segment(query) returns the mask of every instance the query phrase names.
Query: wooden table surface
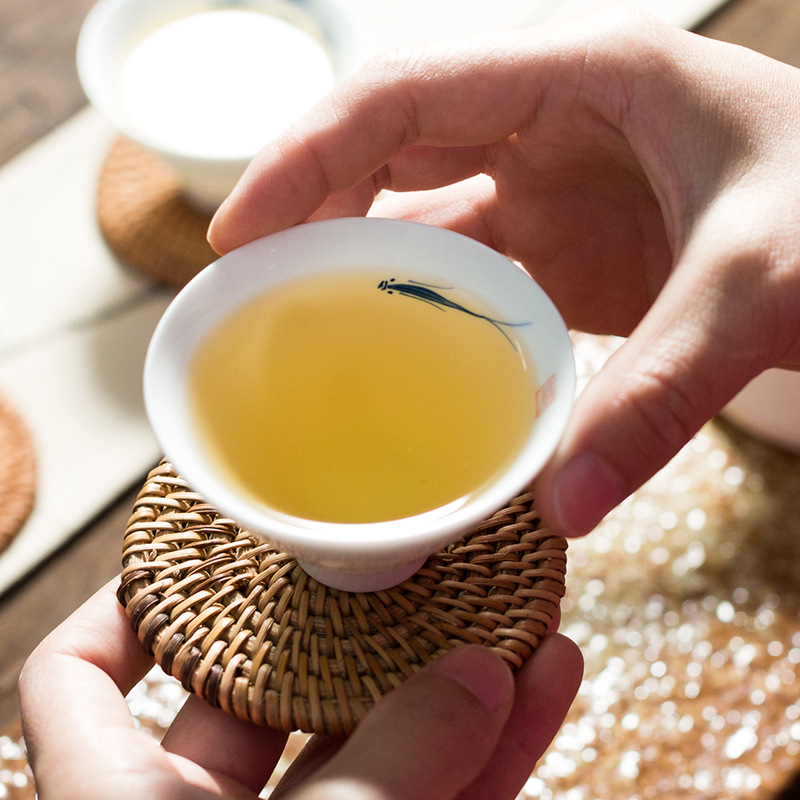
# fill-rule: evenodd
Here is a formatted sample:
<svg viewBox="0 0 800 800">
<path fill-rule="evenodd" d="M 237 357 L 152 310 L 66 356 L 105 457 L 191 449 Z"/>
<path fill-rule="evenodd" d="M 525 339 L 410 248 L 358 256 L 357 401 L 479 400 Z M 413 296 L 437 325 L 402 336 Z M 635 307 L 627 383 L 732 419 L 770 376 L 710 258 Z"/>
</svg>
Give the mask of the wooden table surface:
<svg viewBox="0 0 800 800">
<path fill-rule="evenodd" d="M 79 85 L 74 64 L 75 45 L 80 25 L 94 0 L 4 0 L 0 6 L 0 166 L 79 110 L 86 102 Z M 21 666 L 35 645 L 86 598 L 119 571 L 121 536 L 139 484 L 135 485 L 48 562 L 0 598 L 0 733 L 18 720 L 16 685 Z M 800 3 L 796 0 L 732 0 L 698 29 L 705 35 L 742 44 L 796 66 L 800 66 Z M 800 778 L 782 794 L 780 800 L 800 800 Z"/>
</svg>

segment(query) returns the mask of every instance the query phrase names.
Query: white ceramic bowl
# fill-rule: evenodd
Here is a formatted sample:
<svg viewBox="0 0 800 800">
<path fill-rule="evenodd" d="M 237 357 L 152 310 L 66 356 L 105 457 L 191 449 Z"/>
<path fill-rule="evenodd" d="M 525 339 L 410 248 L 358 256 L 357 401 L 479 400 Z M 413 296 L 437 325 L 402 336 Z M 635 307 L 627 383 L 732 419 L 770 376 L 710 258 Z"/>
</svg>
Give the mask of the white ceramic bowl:
<svg viewBox="0 0 800 800">
<path fill-rule="evenodd" d="M 766 370 L 751 381 L 723 410 L 722 415 L 748 433 L 773 445 L 795 452 L 800 452 L 800 372 L 776 368 Z"/>
<path fill-rule="evenodd" d="M 316 100 L 318 92 L 309 88 L 310 76 L 305 75 L 302 92 L 286 86 L 309 68 L 309 51 L 287 45 L 279 67 L 271 74 L 254 74 L 262 62 L 272 63 L 276 42 L 256 40 L 252 25 L 246 27 L 241 42 L 220 41 L 215 49 L 232 48 L 230 57 L 222 58 L 219 52 L 170 61 L 155 79 L 159 89 L 183 81 L 188 91 L 169 93 L 162 100 L 168 113 L 154 114 L 144 122 L 123 96 L 123 69 L 137 46 L 149 35 L 171 23 L 208 11 L 250 11 L 268 15 L 272 24 L 284 25 L 284 40 L 288 32 L 329 57 L 324 69 L 331 71 L 331 88 L 358 68 L 366 58 L 366 36 L 359 23 L 334 0 L 244 0 L 235 4 L 225 0 L 100 0 L 88 13 L 78 39 L 77 64 L 80 81 L 89 101 L 114 128 L 161 158 L 176 170 L 188 200 L 204 211 L 212 212 L 228 194 L 255 153 Z M 220 124 L 220 107 L 225 109 L 231 123 L 229 149 L 209 144 L 210 135 L 202 129 Z M 200 114 L 203 121 L 190 127 L 189 135 L 165 135 L 166 119 L 195 120 Z M 264 126 L 265 133 L 256 146 L 241 144 L 242 130 Z M 222 64 L 209 80 L 190 82 L 199 73 L 198 64 Z M 222 81 L 223 65 L 233 64 L 236 55 L 237 77 Z M 255 69 L 241 68 L 251 57 Z M 225 30 L 233 37 L 230 27 L 220 27 L 220 38 Z M 261 109 L 269 107 L 269 118 L 262 116 Z M 191 130 L 198 131 L 198 140 L 194 142 Z M 207 109 L 203 100 L 208 86 Z M 184 116 L 173 117 L 172 108 Z"/>
<path fill-rule="evenodd" d="M 154 432 L 168 460 L 195 489 L 227 516 L 299 560 L 309 574 L 329 586 L 355 591 L 371 591 L 397 584 L 415 572 L 429 555 L 466 533 L 497 510 L 537 475 L 554 451 L 570 416 L 575 390 L 575 367 L 571 340 L 558 311 L 540 287 L 512 261 L 470 238 L 439 228 L 398 220 L 350 218 L 304 224 L 250 243 L 222 257 L 196 276 L 177 296 L 158 325 L 151 342 L 144 370 L 145 403 Z M 465 503 L 398 520 L 358 524 L 346 524 L 297 519 L 270 510 L 232 484 L 206 453 L 191 413 L 186 372 L 200 343 L 221 321 L 257 294 L 298 278 L 366 268 L 384 270 L 387 278 L 408 272 L 440 287 L 454 287 L 481 302 L 501 319 L 526 322 L 513 330 L 529 363 L 533 363 L 537 384 L 531 387 L 531 404 L 536 403 L 536 420 L 520 450 L 503 474 Z"/>
</svg>

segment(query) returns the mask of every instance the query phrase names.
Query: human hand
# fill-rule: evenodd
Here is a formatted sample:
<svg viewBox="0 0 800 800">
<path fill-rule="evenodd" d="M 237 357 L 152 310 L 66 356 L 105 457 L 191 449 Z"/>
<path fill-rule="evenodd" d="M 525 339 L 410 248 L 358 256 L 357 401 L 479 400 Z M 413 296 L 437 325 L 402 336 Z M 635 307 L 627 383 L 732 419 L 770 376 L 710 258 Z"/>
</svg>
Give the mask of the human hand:
<svg viewBox="0 0 800 800">
<path fill-rule="evenodd" d="M 43 800 L 148 798 L 152 800 L 220 797 L 255 800 L 278 763 L 287 734 L 237 719 L 190 695 L 160 744 L 135 727 L 124 696 L 153 665 L 132 630 L 115 596 L 116 581 L 96 594 L 38 647 L 26 664 L 19 684 L 24 731 L 39 797 Z M 290 796 L 295 800 L 425 800 L 487 798 L 513 800 L 560 725 L 581 680 L 582 659 L 575 645 L 558 634 L 549 634 L 514 679 L 504 661 L 485 648 L 462 646 L 441 658 L 382 699 L 347 740 L 316 736 L 303 750 L 270 798 Z"/>
<path fill-rule="evenodd" d="M 251 239 L 309 219 L 370 213 L 416 219 L 463 232 L 520 261 L 552 297 L 571 328 L 630 337 L 580 395 L 561 446 L 537 482 L 537 506 L 550 527 L 567 535 L 583 534 L 661 467 L 756 374 L 770 366 L 800 367 L 800 72 L 749 51 L 684 32 L 639 13 L 624 12 L 377 58 L 256 157 L 211 224 L 208 240 L 222 253 Z M 395 190 L 382 205 L 372 202 L 382 189 Z"/>
</svg>

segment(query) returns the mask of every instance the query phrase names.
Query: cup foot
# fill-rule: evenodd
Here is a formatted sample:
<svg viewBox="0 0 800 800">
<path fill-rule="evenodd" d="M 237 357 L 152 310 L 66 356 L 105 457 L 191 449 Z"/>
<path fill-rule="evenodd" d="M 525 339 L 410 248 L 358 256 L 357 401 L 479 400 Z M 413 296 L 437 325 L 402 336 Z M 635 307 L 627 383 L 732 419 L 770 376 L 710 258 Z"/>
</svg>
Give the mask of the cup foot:
<svg viewBox="0 0 800 800">
<path fill-rule="evenodd" d="M 414 561 L 382 570 L 363 572 L 349 570 L 328 568 L 317 564 L 310 564 L 297 560 L 300 565 L 310 577 L 331 588 L 352 592 L 369 592 L 378 591 L 396 586 L 412 576 L 420 569 L 427 559 L 423 558 Z"/>
</svg>

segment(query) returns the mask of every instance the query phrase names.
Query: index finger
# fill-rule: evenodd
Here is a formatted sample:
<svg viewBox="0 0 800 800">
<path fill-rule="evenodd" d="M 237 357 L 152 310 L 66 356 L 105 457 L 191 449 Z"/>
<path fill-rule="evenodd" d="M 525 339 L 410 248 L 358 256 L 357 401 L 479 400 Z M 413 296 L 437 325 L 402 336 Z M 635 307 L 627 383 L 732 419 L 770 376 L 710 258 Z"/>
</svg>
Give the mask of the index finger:
<svg viewBox="0 0 800 800">
<path fill-rule="evenodd" d="M 372 60 L 288 131 L 264 148 L 249 165 L 238 185 L 216 213 L 209 230 L 209 241 L 218 252 L 225 252 L 248 241 L 308 219 L 330 197 L 338 194 L 337 210 L 364 214 L 380 189 L 427 189 L 445 185 L 490 169 L 490 145 L 507 139 L 528 117 L 549 84 L 550 68 L 561 52 L 559 39 L 543 31 L 516 32 L 383 56 Z M 580 62 L 574 40 L 570 49 L 570 58 Z"/>
</svg>

